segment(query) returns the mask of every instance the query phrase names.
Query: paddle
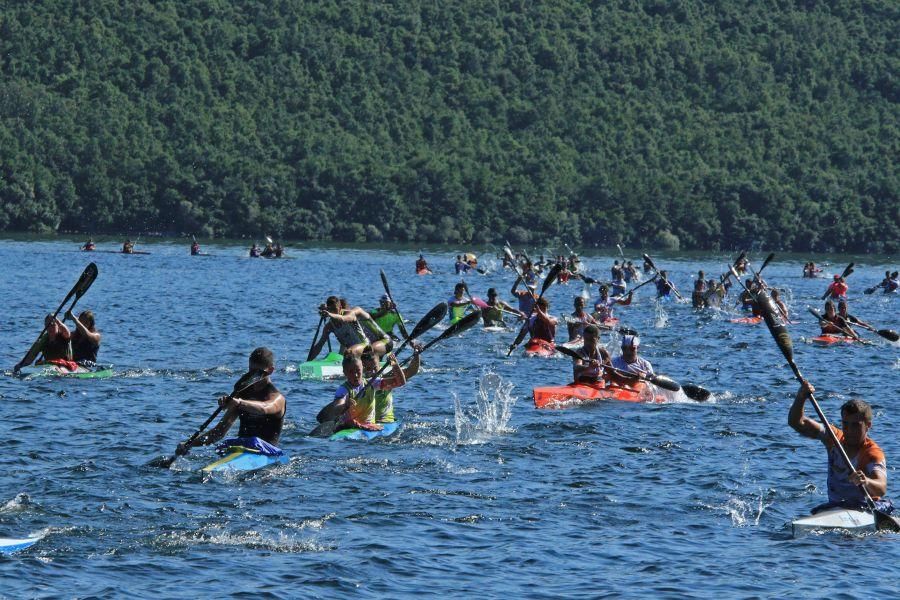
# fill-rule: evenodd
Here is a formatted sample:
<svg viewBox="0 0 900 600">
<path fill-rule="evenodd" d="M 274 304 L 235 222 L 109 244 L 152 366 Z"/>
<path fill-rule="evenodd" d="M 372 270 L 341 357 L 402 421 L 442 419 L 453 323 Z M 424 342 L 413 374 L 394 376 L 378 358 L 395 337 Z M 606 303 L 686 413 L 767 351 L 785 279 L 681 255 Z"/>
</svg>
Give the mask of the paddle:
<svg viewBox="0 0 900 600">
<path fill-rule="evenodd" d="M 808 311 L 815 317 L 818 319 L 820 324 L 824 323 L 829 325 L 833 325 L 842 331 L 845 335 L 865 344 L 871 344 L 871 342 L 864 340 L 857 334 L 847 327 L 845 327 L 836 322 L 827 320 L 815 309 L 811 307 L 807 307 Z"/>
<path fill-rule="evenodd" d="M 620 244 L 617 243 L 616 245 L 623 260 L 623 262 L 626 260 L 625 257 L 623 250 Z"/>
<path fill-rule="evenodd" d="M 309 350 L 307 358 L 307 362 L 312 361 L 315 357 L 314 350 L 319 337 L 320 330 L 326 317 L 324 316 L 320 316 L 320 320 L 313 338 L 311 346 Z"/>
<path fill-rule="evenodd" d="M 71 305 L 68 310 L 72 309 L 78 301 L 90 287 L 98 275 L 98 269 L 95 263 L 91 262 L 85 269 L 74 286 L 68 293 L 53 314 L 54 319 L 73 296 L 75 297 Z M 46 331 L 46 322 L 37 338 L 21 361 L 14 367 L 13 371 L 18 372 L 21 367 L 30 364 L 35 360 L 40 349 L 41 341 L 43 336 Z"/>
<path fill-rule="evenodd" d="M 793 359 L 792 341 L 785 324 L 777 315 L 774 303 L 764 290 L 756 292 L 756 301 L 762 309 L 765 322 L 777 345 L 787 361 L 797 380 L 804 384 L 804 379 Z M 839 449 L 841 457 L 847 469 L 852 472 L 857 471 L 834 432 L 814 396 L 810 392 L 809 400 L 828 434 L 834 447 Z M 874 514 L 877 528 L 900 532 L 900 520 L 893 517 L 877 509 L 871 496 L 864 486 L 860 486 L 860 490 L 864 493 L 869 510 Z"/>
<path fill-rule="evenodd" d="M 220 405 L 216 409 L 197 431 L 187 439 L 183 447 L 176 450 L 175 454 L 170 457 L 161 457 L 150 462 L 148 466 L 164 468 L 169 468 L 175 461 L 178 457 L 186 455 L 189 451 L 192 442 L 203 433 L 210 424 L 220 413 L 224 407 Z M 257 384 L 269 375 L 264 372 L 258 372 L 252 378 L 251 382 L 229 395 L 229 399 Z"/>
<path fill-rule="evenodd" d="M 651 279 L 656 279 L 659 273 L 659 271 L 655 264 L 648 254 L 644 253 L 642 256 L 645 262 L 650 265 L 651 269 L 656 272 L 656 276 Z M 672 282 L 666 278 L 665 280 L 668 284 L 679 300 L 685 301 L 684 297 L 680 293 Z M 642 284 L 649 283 L 650 279 L 649 281 Z"/>
<path fill-rule="evenodd" d="M 658 387 L 674 392 L 681 390 L 690 398 L 697 401 L 705 401 L 711 396 L 711 392 L 699 386 L 688 384 L 683 386 L 669 377 L 661 375 L 649 375 L 645 376 L 618 369 L 609 365 L 603 365 L 604 369 L 612 371 L 626 377 L 633 378 L 649 382 Z M 585 359 L 574 350 L 562 345 L 556 347 L 557 351 L 571 358 L 584 360 Z"/>
<path fill-rule="evenodd" d="M 854 316 L 848 314 L 847 319 L 851 322 L 888 340 L 894 342 L 900 341 L 900 334 L 893 330 L 887 329 L 883 329 L 877 330 L 873 327 L 867 324 L 862 322 Z"/>
<path fill-rule="evenodd" d="M 840 277 L 842 279 L 846 279 L 849 275 L 853 273 L 853 268 L 854 264 L 852 261 L 843 271 Z M 823 300 L 827 298 L 831 293 L 831 285 L 829 288 L 821 298 Z"/>
<path fill-rule="evenodd" d="M 531 309 L 513 343 L 509 348 L 507 356 L 510 356 L 512 352 L 522 341 L 527 332 L 530 319 L 533 314 L 537 301 L 541 299 L 546 291 L 556 279 L 562 268 L 560 264 L 555 264 L 550 271 L 544 281 L 540 294 L 532 306 Z"/>
<path fill-rule="evenodd" d="M 405 339 L 409 339 L 409 334 L 405 326 L 402 315 L 399 313 L 399 309 L 393 298 L 387 279 L 385 272 L 381 268 L 380 275 L 384 289 L 389 300 L 393 306 L 394 311 L 396 312 L 400 322 L 398 324 L 401 332 Z"/>
</svg>

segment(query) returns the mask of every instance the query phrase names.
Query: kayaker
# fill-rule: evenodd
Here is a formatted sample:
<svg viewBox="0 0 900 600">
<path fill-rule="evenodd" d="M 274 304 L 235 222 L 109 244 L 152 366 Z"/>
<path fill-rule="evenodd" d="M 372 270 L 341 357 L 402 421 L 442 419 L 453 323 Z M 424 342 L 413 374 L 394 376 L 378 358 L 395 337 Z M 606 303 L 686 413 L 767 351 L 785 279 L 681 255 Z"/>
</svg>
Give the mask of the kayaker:
<svg viewBox="0 0 900 600">
<path fill-rule="evenodd" d="M 866 329 L 873 329 L 873 327 L 868 323 L 861 320 L 856 317 L 849 314 L 848 309 L 848 303 L 844 300 L 838 301 L 837 312 L 838 316 L 843 319 L 845 323 L 854 323 Z"/>
<path fill-rule="evenodd" d="M 520 319 L 526 316 L 504 301 L 498 298 L 497 292 L 495 288 L 489 288 L 487 292 L 487 307 L 483 307 L 481 310 L 483 321 L 485 327 L 505 327 L 506 324 L 503 318 L 503 313 L 505 312 L 517 315 Z"/>
<path fill-rule="evenodd" d="M 382 331 L 394 339 L 400 339 L 394 332 L 394 328 L 399 324 L 401 320 L 395 306 L 390 300 L 389 296 L 385 294 L 380 297 L 379 303 L 379 307 L 370 313 L 372 318 Z"/>
<path fill-rule="evenodd" d="M 393 407 L 393 395 L 392 390 L 379 389 L 374 392 L 375 402 L 375 422 L 380 424 L 395 422 Z M 409 343 L 415 351 L 408 366 L 403 369 L 406 382 L 418 373 L 420 366 L 420 353 L 422 345 L 417 342 Z M 370 379 L 377 373 L 380 366 L 372 351 L 364 351 L 361 357 L 365 378 Z"/>
<path fill-rule="evenodd" d="M 536 285 L 533 283 L 526 283 L 524 291 L 517 288 L 522 281 L 521 277 L 517 278 L 512 287 L 510 293 L 518 298 L 519 307 L 519 311 L 525 315 L 530 314 L 536 297 L 534 293 L 536 289 Z"/>
<path fill-rule="evenodd" d="M 668 280 L 667 275 L 667 271 L 663 270 L 658 272 L 658 276 L 655 284 L 657 291 L 657 299 L 669 299 L 673 289 L 673 285 Z"/>
<path fill-rule="evenodd" d="M 427 262 L 421 253 L 415 263 L 416 274 L 431 274 L 432 272 L 428 266 Z"/>
<path fill-rule="evenodd" d="M 625 295 L 627 285 L 623 277 L 623 273 L 620 268 L 617 272 L 617 277 L 612 280 L 610 284 L 610 291 L 613 297 L 620 297 Z"/>
<path fill-rule="evenodd" d="M 90 366 L 96 363 L 102 337 L 96 328 L 94 313 L 88 309 L 80 313 L 77 319 L 71 311 L 66 311 L 65 318 L 75 323 L 75 330 L 71 335 L 72 360 L 84 366 Z"/>
<path fill-rule="evenodd" d="M 573 378 L 576 383 L 586 383 L 595 384 L 602 381 L 603 367 L 610 364 L 611 359 L 608 351 L 599 344 L 600 329 L 595 323 L 585 326 L 583 333 L 583 346 L 575 350 L 581 358 L 573 360 Z"/>
<path fill-rule="evenodd" d="M 776 307 L 778 308 L 785 322 L 789 322 L 789 314 L 787 306 L 780 298 L 780 292 L 776 289 L 773 288 L 771 291 L 771 298 Z"/>
<path fill-rule="evenodd" d="M 555 344 L 555 338 L 558 320 L 549 314 L 549 301 L 545 298 L 539 298 L 535 303 L 533 312 L 528 324 L 528 329 L 531 336 L 530 344 L 537 339 L 552 345 Z"/>
<path fill-rule="evenodd" d="M 89 239 L 81 248 L 82 251 L 94 251 L 95 249 L 95 244 L 92 239 L 93 238 L 89 238 Z"/>
<path fill-rule="evenodd" d="M 77 366 L 72 362 L 71 333 L 64 323 L 49 313 L 45 318 L 45 330 L 39 340 L 37 351 L 40 355 L 34 364 L 58 364 L 73 371 Z M 14 368 L 15 372 L 30 364 L 26 356 Z M 36 352 L 30 356 L 36 356 Z"/>
<path fill-rule="evenodd" d="M 820 321 L 821 333 L 824 335 L 848 335 L 855 338 L 859 338 L 858 334 L 853 330 L 848 321 L 841 316 L 837 314 L 834 304 L 832 300 L 826 300 L 824 307 L 825 312 Z"/>
<path fill-rule="evenodd" d="M 370 342 L 363 328 L 362 321 L 371 321 L 372 317 L 364 310 L 358 307 L 352 308 L 341 308 L 341 299 L 335 296 L 329 296 L 326 301 L 319 309 L 320 314 L 328 319 L 320 337 L 312 349 L 312 355 L 317 356 L 326 343 L 329 335 L 333 334 L 340 344 L 342 354 L 350 354 L 358 358 Z M 384 354 L 385 344 L 381 343 L 375 345 L 376 353 L 380 356 Z"/>
<path fill-rule="evenodd" d="M 462 274 L 467 273 L 470 267 L 463 259 L 463 255 L 457 255 L 456 259 L 455 268 L 455 274 Z"/>
<path fill-rule="evenodd" d="M 623 270 L 623 276 L 626 283 L 631 283 L 637 280 L 637 272 L 634 267 L 632 261 L 628 261 L 623 264 L 622 272 Z"/>
<path fill-rule="evenodd" d="M 844 403 L 841 409 L 841 428 L 831 426 L 831 430 L 856 468 L 852 473 L 846 467 L 845 462 L 822 424 L 804 414 L 805 402 L 816 389 L 808 382 L 803 380 L 788 415 L 788 424 L 802 436 L 819 440 L 824 444 L 828 454 L 828 476 L 827 481 L 828 501 L 812 509 L 813 514 L 832 507 L 857 508 L 867 507 L 866 498 L 860 487 L 864 487 L 874 500 L 877 509 L 889 514 L 894 510 L 890 500 L 886 498 L 888 480 L 885 455 L 878 445 L 867 435 L 872 426 L 873 413 L 870 405 L 861 399 L 852 399 Z"/>
<path fill-rule="evenodd" d="M 645 258 L 643 264 L 643 269 L 644 273 L 650 273 L 654 268 L 652 262 L 651 262 Z"/>
<path fill-rule="evenodd" d="M 388 392 L 406 384 L 405 370 L 401 368 L 394 354 L 390 354 L 388 359 L 391 364 L 390 375 L 372 380 L 370 386 L 364 376 L 363 364 L 359 357 L 348 354 L 344 358 L 342 366 L 346 380 L 335 392 L 334 400 L 318 413 L 317 418 L 319 423 L 336 422 L 336 430 L 351 428 L 357 428 L 369 430 L 381 430 L 382 426 L 376 424 L 376 392 Z"/>
<path fill-rule="evenodd" d="M 704 271 L 699 270 L 697 279 L 695 280 L 692 295 L 692 304 L 693 308 L 702 308 L 707 306 L 706 299 L 706 294 L 708 289 Z"/>
<path fill-rule="evenodd" d="M 827 297 L 837 300 L 846 299 L 846 295 L 849 288 L 844 279 L 838 274 L 834 274 L 834 281 L 827 287 Z"/>
<path fill-rule="evenodd" d="M 567 268 L 572 274 L 576 274 L 580 271 L 581 262 L 577 254 L 572 253 L 569 258 L 567 264 Z"/>
<path fill-rule="evenodd" d="M 885 293 L 893 293 L 897 292 L 900 287 L 900 272 L 894 271 L 891 275 L 891 277 L 887 287 L 887 289 L 885 289 Z"/>
<path fill-rule="evenodd" d="M 277 258 L 282 258 L 284 255 L 284 249 L 283 245 L 279 242 L 276 242 L 273 247 L 274 253 L 274 257 Z"/>
<path fill-rule="evenodd" d="M 643 358 L 638 356 L 640 341 L 638 336 L 630 334 L 625 334 L 622 339 L 621 346 L 622 354 L 611 360 L 612 367 L 625 372 L 643 376 L 654 374 L 653 368 L 650 362 Z M 618 384 L 622 384 L 629 385 L 634 383 L 634 379 L 610 371 L 608 375 L 610 379 Z"/>
<path fill-rule="evenodd" d="M 251 247 L 249 252 L 249 256 L 252 257 L 260 257 L 261 253 L 259 248 L 257 244 L 254 242 Z"/>
<path fill-rule="evenodd" d="M 593 317 L 598 323 L 603 324 L 604 322 L 614 318 L 613 309 L 615 305 L 621 305 L 626 306 L 631 304 L 633 297 L 633 293 L 630 293 L 623 299 L 619 297 L 609 298 L 609 291 L 607 285 L 601 285 L 599 289 L 600 293 L 600 297 L 595 303 Z"/>
<path fill-rule="evenodd" d="M 753 311 L 756 315 L 756 305 L 753 294 L 757 287 L 753 280 L 748 278 L 745 282 L 745 288 L 741 293 L 738 299 L 738 304 L 740 304 L 741 310 L 748 311 Z"/>
<path fill-rule="evenodd" d="M 537 274 L 530 260 L 526 259 L 522 262 L 522 267 L 523 279 L 526 285 L 536 285 L 537 279 Z"/>
<path fill-rule="evenodd" d="M 132 254 L 134 250 L 134 243 L 129 239 L 127 239 L 123 244 L 122 253 L 128 254 Z"/>
<path fill-rule="evenodd" d="M 270 258 L 274 257 L 275 253 L 275 250 L 272 242 L 267 242 L 265 247 L 260 254 L 261 257 Z"/>
<path fill-rule="evenodd" d="M 453 296 L 447 299 L 448 309 L 448 317 L 451 323 L 455 323 L 462 319 L 471 303 L 469 299 L 464 297 L 466 290 L 466 284 L 461 282 L 455 285 Z"/>
<path fill-rule="evenodd" d="M 587 326 L 596 324 L 594 317 L 585 311 L 585 300 L 580 296 L 575 296 L 573 302 L 574 308 L 570 318 L 566 320 L 568 333 L 568 343 L 574 343 L 580 341 Z"/>
<path fill-rule="evenodd" d="M 218 404 L 226 411 L 217 425 L 199 436 L 192 442 L 181 442 L 175 454 L 183 454 L 191 447 L 215 444 L 224 437 L 237 419 L 240 423 L 238 437 L 243 439 L 256 437 L 271 445 L 277 446 L 282 429 L 286 408 L 286 400 L 283 394 L 275 387 L 269 378 L 275 369 L 274 354 L 267 348 L 261 347 L 255 349 L 250 355 L 248 373 L 241 377 L 234 386 L 234 391 L 241 390 L 251 378 L 264 374 L 262 379 L 250 387 L 240 392 L 240 397 L 226 395 L 219 398 Z"/>
<path fill-rule="evenodd" d="M 193 240 L 193 241 L 190 248 L 190 252 L 192 256 L 200 255 L 201 253 L 201 248 L 199 244 L 196 240 Z"/>
</svg>

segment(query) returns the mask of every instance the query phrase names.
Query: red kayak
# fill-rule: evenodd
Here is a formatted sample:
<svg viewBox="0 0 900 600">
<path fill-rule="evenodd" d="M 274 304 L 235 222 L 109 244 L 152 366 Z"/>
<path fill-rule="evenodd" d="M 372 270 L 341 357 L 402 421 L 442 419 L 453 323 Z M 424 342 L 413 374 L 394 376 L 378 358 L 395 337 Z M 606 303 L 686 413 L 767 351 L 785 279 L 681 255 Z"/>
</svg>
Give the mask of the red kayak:
<svg viewBox="0 0 900 600">
<path fill-rule="evenodd" d="M 731 323 L 746 324 L 760 324 L 763 320 L 763 316 L 750 316 L 752 317 L 747 317 L 731 319 L 730 320 Z"/>
<path fill-rule="evenodd" d="M 859 341 L 852 337 L 836 334 L 822 334 L 822 335 L 812 338 L 812 342 L 816 344 L 826 346 L 838 343 L 853 343 Z"/>
<path fill-rule="evenodd" d="M 613 327 L 618 325 L 619 323 L 619 319 L 614 317 L 612 317 L 599 322 L 600 325 L 612 328 Z"/>
<path fill-rule="evenodd" d="M 651 399 L 646 389 L 647 384 L 643 382 L 637 382 L 634 387 L 629 386 L 607 385 L 602 381 L 593 384 L 583 383 L 573 383 L 561 386 L 534 388 L 533 397 L 535 408 L 565 408 L 586 402 L 601 400 L 614 400 L 628 402 L 665 402 L 665 396 L 657 395 Z"/>
<path fill-rule="evenodd" d="M 432 272 L 428 269 L 424 269 L 420 270 L 416 270 L 416 274 L 419 275 L 425 275 L 432 274 Z"/>
<path fill-rule="evenodd" d="M 555 343 L 541 339 L 533 338 L 526 343 L 524 353 L 525 357 L 539 357 L 546 358 L 554 356 L 556 354 Z"/>
</svg>

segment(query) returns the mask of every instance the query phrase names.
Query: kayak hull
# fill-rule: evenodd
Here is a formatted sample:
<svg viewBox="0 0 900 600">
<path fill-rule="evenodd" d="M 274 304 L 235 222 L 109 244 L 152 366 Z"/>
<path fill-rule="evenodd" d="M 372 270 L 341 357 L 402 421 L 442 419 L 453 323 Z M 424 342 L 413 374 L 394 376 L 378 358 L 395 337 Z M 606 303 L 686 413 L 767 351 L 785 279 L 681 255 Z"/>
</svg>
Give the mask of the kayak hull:
<svg viewBox="0 0 900 600">
<path fill-rule="evenodd" d="M 39 538 L 24 538 L 20 539 L 8 538 L 0 538 L 0 554 L 10 554 L 27 548 L 33 545 L 41 539 Z"/>
<path fill-rule="evenodd" d="M 596 384 L 576 383 L 560 386 L 553 386 L 534 388 L 533 393 L 534 404 L 536 409 L 553 408 L 566 408 L 588 402 L 603 400 L 608 400 L 628 402 L 664 402 L 664 397 L 658 395 L 651 397 L 646 389 L 646 383 L 639 382 L 633 387 L 607 385 L 602 380 Z"/>
<path fill-rule="evenodd" d="M 828 334 L 824 334 L 819 336 L 812 338 L 812 342 L 818 345 L 827 346 L 842 343 L 853 343 L 857 341 L 856 339 L 848 336 Z"/>
<path fill-rule="evenodd" d="M 758 324 L 763 321 L 763 317 L 759 316 L 754 317 L 747 317 L 731 319 L 730 320 L 731 323 L 742 324 Z"/>
<path fill-rule="evenodd" d="M 341 430 L 328 437 L 332 441 L 348 440 L 361 441 L 369 441 L 377 438 L 388 437 L 397 432 L 401 426 L 401 422 L 397 421 L 392 423 L 381 423 L 383 429 L 378 431 L 372 431 L 355 428 Z"/>
<path fill-rule="evenodd" d="M 70 371 L 61 366 L 50 364 L 43 364 L 41 365 L 33 365 L 21 368 L 18 373 L 28 378 L 51 377 L 63 377 L 81 379 L 104 379 L 112 376 L 113 372 L 111 366 L 101 366 L 93 369 L 80 366 L 74 371 Z"/>
<path fill-rule="evenodd" d="M 220 459 L 203 467 L 201 471 L 208 472 L 248 472 L 258 470 L 272 465 L 289 463 L 288 455 L 283 454 L 276 456 L 270 456 L 262 454 L 256 451 L 239 446 L 235 446 L 228 449 L 226 455 Z"/>
<path fill-rule="evenodd" d="M 301 379 L 308 380 L 322 380 L 338 378 L 343 376 L 342 362 L 343 358 L 341 354 L 334 352 L 329 352 L 327 356 L 320 360 L 308 361 L 298 365 L 298 371 Z"/>
<path fill-rule="evenodd" d="M 532 339 L 525 344 L 524 355 L 527 357 L 535 357 L 546 358 L 553 357 L 556 353 L 555 345 L 554 343 L 539 339 Z"/>
<path fill-rule="evenodd" d="M 792 532 L 795 537 L 802 536 L 814 531 L 840 530 L 855 533 L 875 532 L 876 528 L 874 514 L 865 511 L 843 508 L 832 508 L 792 521 Z"/>
</svg>

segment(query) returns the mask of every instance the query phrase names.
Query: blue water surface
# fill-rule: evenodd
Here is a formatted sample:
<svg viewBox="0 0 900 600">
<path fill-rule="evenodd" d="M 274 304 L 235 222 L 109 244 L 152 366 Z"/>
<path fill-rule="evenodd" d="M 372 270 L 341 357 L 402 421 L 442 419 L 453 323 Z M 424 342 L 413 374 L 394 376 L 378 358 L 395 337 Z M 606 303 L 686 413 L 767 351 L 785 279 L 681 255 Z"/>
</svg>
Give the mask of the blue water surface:
<svg viewBox="0 0 900 600">
<path fill-rule="evenodd" d="M 505 357 L 515 332 L 469 331 L 426 352 L 423 371 L 395 394 L 401 433 L 372 443 L 334 442 L 305 436 L 338 383 L 300 380 L 295 366 L 306 357 L 319 318 L 315 307 L 331 293 L 372 309 L 383 292 L 378 269 L 384 269 L 401 310 L 411 324 L 453 292 L 452 258 L 464 248 L 428 252 L 436 276 L 415 276 L 413 249 L 289 248 L 290 260 L 249 259 L 238 245 L 205 245 L 212 257 L 188 257 L 187 243 L 159 242 L 139 246 L 151 255 L 79 254 L 75 241 L 0 240 L 2 328 L 0 394 L 0 434 L 6 445 L 0 461 L 0 537 L 41 536 L 31 549 L 0 559 L 0 597 L 214 597 L 244 593 L 271 598 L 442 595 L 457 597 L 857 597 L 862 593 L 896 596 L 900 537 L 892 534 L 791 536 L 790 521 L 825 499 L 825 453 L 818 443 L 795 435 L 785 421 L 797 385 L 764 325 L 732 324 L 736 311 L 696 311 L 684 304 L 655 305 L 648 285 L 617 316 L 642 333 L 642 353 L 661 373 L 714 390 L 713 399 L 700 404 L 679 396 L 661 404 L 602 402 L 559 410 L 534 410 L 531 388 L 569 382 L 569 360 Z M 886 451 L 892 480 L 900 451 L 898 407 L 899 346 L 867 334 L 874 344 L 821 348 L 808 342 L 818 331 L 805 306 L 819 307 L 828 279 L 801 279 L 803 257 L 779 257 L 764 272 L 770 284 L 782 288 L 798 323 L 791 327 L 798 365 L 814 384 L 827 415 L 836 422 L 841 402 L 860 396 L 876 407 L 871 435 Z M 289 400 L 281 447 L 292 456 L 288 464 L 244 476 L 203 476 L 198 469 L 215 458 L 211 448 L 197 449 L 169 470 L 147 466 L 152 459 L 168 454 L 203 422 L 245 369 L 249 351 L 262 344 L 274 350 L 279 366 L 273 379 Z M 21 380 L 8 373 L 40 331 L 42 315 L 53 310 L 91 259 L 99 266 L 99 277 L 77 307 L 94 309 L 104 339 L 100 361 L 116 365 L 110 380 Z M 897 297 L 861 293 L 897 262 L 856 256 L 856 272 L 849 278 L 852 313 L 878 327 L 900 327 Z M 699 268 L 718 276 L 731 256 L 653 255 L 685 294 Z M 484 297 L 491 286 L 508 299 L 514 277 L 484 248 L 480 262 L 490 273 L 465 276 L 473 294 Z M 574 280 L 548 290 L 552 313 L 571 312 L 572 297 L 585 289 Z M 602 279 L 617 253 L 586 256 L 588 272 Z M 821 257 L 827 274 L 838 272 L 854 257 Z"/>
</svg>

